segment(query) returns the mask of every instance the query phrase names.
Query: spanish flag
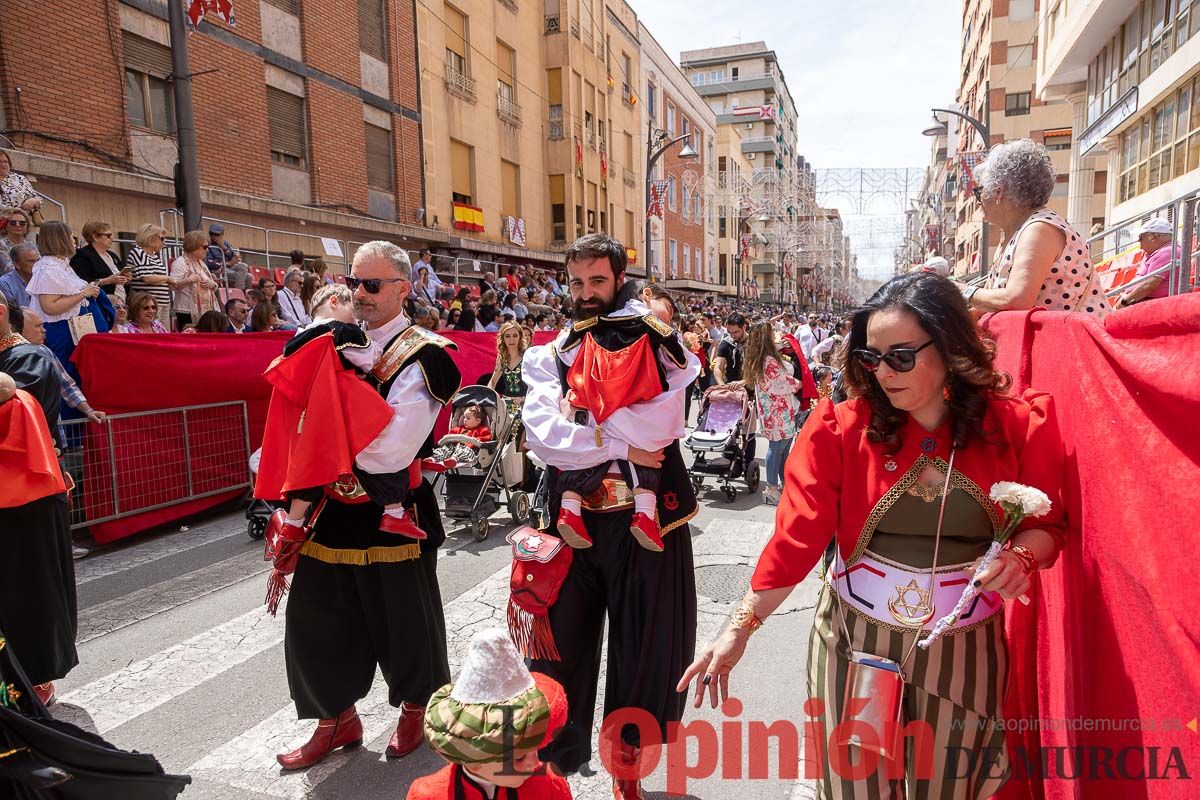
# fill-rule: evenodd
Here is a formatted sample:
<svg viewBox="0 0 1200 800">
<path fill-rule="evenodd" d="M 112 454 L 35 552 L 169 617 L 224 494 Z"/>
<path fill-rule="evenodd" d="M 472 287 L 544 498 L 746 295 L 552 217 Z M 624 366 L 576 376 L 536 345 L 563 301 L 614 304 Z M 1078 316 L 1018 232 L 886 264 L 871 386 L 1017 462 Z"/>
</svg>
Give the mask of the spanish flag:
<svg viewBox="0 0 1200 800">
<path fill-rule="evenodd" d="M 480 232 L 485 231 L 483 212 L 482 208 L 460 203 L 453 203 L 453 227 L 459 229 Z"/>
</svg>

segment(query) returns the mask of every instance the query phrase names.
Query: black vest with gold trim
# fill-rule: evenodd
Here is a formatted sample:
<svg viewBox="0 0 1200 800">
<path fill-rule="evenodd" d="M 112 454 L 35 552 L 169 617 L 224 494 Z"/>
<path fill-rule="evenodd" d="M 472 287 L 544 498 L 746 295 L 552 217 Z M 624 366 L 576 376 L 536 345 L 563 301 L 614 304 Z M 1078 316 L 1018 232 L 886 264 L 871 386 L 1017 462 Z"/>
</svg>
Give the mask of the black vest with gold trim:
<svg viewBox="0 0 1200 800">
<path fill-rule="evenodd" d="M 410 325 L 387 344 L 368 380 L 386 400 L 394 381 L 407 366 L 415 364 L 421 372 L 427 391 L 438 402 L 443 405 L 448 404 L 461 385 L 461 373 L 447 351 L 458 348 L 452 341 L 416 325 Z M 432 455 L 434 444 L 434 430 L 430 430 L 424 443 L 417 454 L 420 459 Z"/>
</svg>

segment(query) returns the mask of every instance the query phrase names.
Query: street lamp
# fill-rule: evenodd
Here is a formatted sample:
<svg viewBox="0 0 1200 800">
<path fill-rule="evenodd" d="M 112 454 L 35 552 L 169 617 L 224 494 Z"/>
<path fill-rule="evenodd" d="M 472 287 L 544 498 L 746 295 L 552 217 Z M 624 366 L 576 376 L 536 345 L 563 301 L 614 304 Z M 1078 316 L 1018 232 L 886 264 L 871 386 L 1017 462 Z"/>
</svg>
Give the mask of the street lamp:
<svg viewBox="0 0 1200 800">
<path fill-rule="evenodd" d="M 652 200 L 653 169 L 658 160 L 673 146 L 681 141 L 688 140 L 680 150 L 677 156 L 683 160 L 693 160 L 699 158 L 699 153 L 690 145 L 690 134 L 683 134 L 669 141 L 667 132 L 653 127 L 648 121 L 645 200 L 646 215 L 643 245 L 647 268 L 647 277 L 653 282 L 651 259 L 651 217 L 649 211 Z M 665 210 L 664 212 L 664 232 L 665 230 Z"/>
<path fill-rule="evenodd" d="M 925 136 L 936 136 L 947 132 L 947 124 L 937 114 L 948 114 L 960 118 L 970 124 L 980 134 L 982 146 L 986 150 L 990 145 L 990 135 L 988 126 L 982 121 L 970 115 L 951 109 L 933 108 L 933 124 L 922 132 Z M 989 235 L 989 226 L 986 220 L 982 220 L 980 235 L 980 256 L 979 261 L 981 273 L 986 273 L 990 268 Z M 985 86 L 985 100 L 987 95 Z"/>
</svg>

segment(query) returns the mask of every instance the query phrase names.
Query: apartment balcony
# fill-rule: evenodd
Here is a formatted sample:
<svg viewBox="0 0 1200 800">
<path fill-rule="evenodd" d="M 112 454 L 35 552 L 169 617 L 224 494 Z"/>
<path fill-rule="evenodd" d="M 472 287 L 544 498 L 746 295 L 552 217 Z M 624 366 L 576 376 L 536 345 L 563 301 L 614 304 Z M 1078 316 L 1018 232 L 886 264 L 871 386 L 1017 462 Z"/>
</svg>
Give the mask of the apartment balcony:
<svg viewBox="0 0 1200 800">
<path fill-rule="evenodd" d="M 622 84 L 622 100 L 626 106 L 632 108 L 635 103 L 633 92 L 629 84 Z"/>
<path fill-rule="evenodd" d="M 515 127 L 520 127 L 522 122 L 521 109 L 517 103 L 502 93 L 497 93 L 497 116 L 503 121 Z"/>
<path fill-rule="evenodd" d="M 775 153 L 778 146 L 775 136 L 755 136 L 753 137 L 746 137 L 741 140 L 741 149 L 743 153 L 756 153 L 760 152 L 767 153 Z"/>
<path fill-rule="evenodd" d="M 745 75 L 740 75 L 735 78 L 727 76 L 719 77 L 715 80 L 709 75 L 696 75 L 690 79 L 699 96 L 706 97 L 745 91 L 775 89 L 777 77 L 774 72 L 758 72 Z"/>
<path fill-rule="evenodd" d="M 776 265 L 772 262 L 757 262 L 752 264 L 752 270 L 753 274 L 774 274 L 778 271 Z"/>
<path fill-rule="evenodd" d="M 628 168 L 623 168 L 623 178 L 625 186 L 636 187 L 636 175 Z"/>
<path fill-rule="evenodd" d="M 475 102 L 477 96 L 476 91 L 476 80 L 446 64 L 444 81 L 447 91 L 471 102 Z"/>
<path fill-rule="evenodd" d="M 549 107 L 549 120 L 548 139 L 553 141 L 565 139 L 565 134 L 563 120 L 563 108 L 561 104 L 551 104 Z"/>
</svg>

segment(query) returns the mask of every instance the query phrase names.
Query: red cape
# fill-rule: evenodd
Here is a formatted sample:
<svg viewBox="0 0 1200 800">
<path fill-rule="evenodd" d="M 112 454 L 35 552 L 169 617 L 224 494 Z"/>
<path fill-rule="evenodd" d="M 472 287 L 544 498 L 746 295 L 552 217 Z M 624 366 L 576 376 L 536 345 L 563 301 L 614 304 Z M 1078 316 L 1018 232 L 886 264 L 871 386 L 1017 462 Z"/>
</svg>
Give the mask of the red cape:
<svg viewBox="0 0 1200 800">
<path fill-rule="evenodd" d="M 6 477 L 0 483 L 0 508 L 14 508 L 67 490 L 42 408 L 33 396 L 26 391 L 18 389 L 11 400 L 0 405 L 0 473 Z"/>
<path fill-rule="evenodd" d="M 654 350 L 648 335 L 644 335 L 628 347 L 614 351 L 607 350 L 594 340 L 588 332 L 566 376 L 569 387 L 568 400 L 572 406 L 589 410 L 600 424 L 617 410 L 658 396 L 662 391 Z"/>
<path fill-rule="evenodd" d="M 791 348 L 796 362 L 800 365 L 801 396 L 803 400 L 810 401 L 820 399 L 817 385 L 799 344 L 794 335 L 790 333 L 784 333 L 781 337 Z"/>
<path fill-rule="evenodd" d="M 517 791 L 519 800 L 571 800 L 572 796 L 568 783 L 565 778 L 555 773 L 548 767 L 545 772 L 530 777 Z M 453 779 L 455 771 L 462 768 L 454 765 L 447 765 L 436 773 L 419 778 L 412 783 L 407 796 L 407 800 L 455 800 L 454 783 Z M 487 800 L 469 780 L 464 782 L 466 788 L 464 800 Z M 499 790 L 496 797 L 502 796 L 504 790 Z"/>
<path fill-rule="evenodd" d="M 264 431 L 260 467 L 255 486 L 255 497 L 268 500 L 281 500 L 287 492 L 330 484 L 352 471 L 354 456 L 377 437 L 394 416 L 387 402 L 369 385 L 341 363 L 334 348 L 331 333 L 307 343 L 294 353 L 275 359 L 263 375 L 273 388 Z"/>
</svg>

